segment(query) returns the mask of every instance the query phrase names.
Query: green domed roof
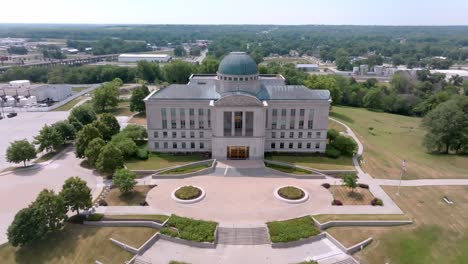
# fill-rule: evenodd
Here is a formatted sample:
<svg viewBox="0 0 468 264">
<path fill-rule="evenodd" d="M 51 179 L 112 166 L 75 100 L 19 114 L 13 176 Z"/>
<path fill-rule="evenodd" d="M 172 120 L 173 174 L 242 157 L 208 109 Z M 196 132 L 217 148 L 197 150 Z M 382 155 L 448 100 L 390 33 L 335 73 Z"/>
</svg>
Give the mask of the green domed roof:
<svg viewBox="0 0 468 264">
<path fill-rule="evenodd" d="M 219 74 L 234 75 L 253 75 L 258 73 L 257 68 L 257 64 L 249 55 L 244 52 L 232 52 L 224 58 L 220 63 L 218 70 Z"/>
</svg>

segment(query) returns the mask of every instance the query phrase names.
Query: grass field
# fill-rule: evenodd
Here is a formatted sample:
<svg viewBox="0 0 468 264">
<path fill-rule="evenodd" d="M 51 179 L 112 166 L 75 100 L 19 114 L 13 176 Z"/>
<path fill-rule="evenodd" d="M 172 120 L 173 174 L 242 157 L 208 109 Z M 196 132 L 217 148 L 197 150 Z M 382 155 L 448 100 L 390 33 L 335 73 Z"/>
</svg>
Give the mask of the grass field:
<svg viewBox="0 0 468 264">
<path fill-rule="evenodd" d="M 68 111 L 70 110 L 77 104 L 82 100 L 85 98 L 82 96 L 80 96 L 76 98 L 61 106 L 53 110 L 54 111 Z"/>
<path fill-rule="evenodd" d="M 358 187 L 354 189 L 354 192 L 351 192 L 351 189 L 345 186 L 339 186 L 333 185 L 328 189 L 333 195 L 335 200 L 339 200 L 345 205 L 370 205 L 372 200 L 374 197 L 371 192 L 367 189 Z"/>
<path fill-rule="evenodd" d="M 327 230 L 345 245 L 349 246 L 371 236 L 375 239 L 370 245 L 357 255 L 363 264 L 382 263 L 419 264 L 432 263 L 457 264 L 468 263 L 468 220 L 468 187 L 454 186 L 442 186 L 438 187 L 404 187 L 400 189 L 400 196 L 395 195 L 397 187 L 384 187 L 384 189 L 415 224 L 396 227 L 343 227 L 331 228 Z M 442 200 L 443 196 L 447 196 L 454 201 L 454 205 L 448 205 Z"/>
<path fill-rule="evenodd" d="M 136 159 L 130 160 L 125 163 L 128 169 L 133 170 L 156 170 L 189 163 L 199 161 L 204 159 L 201 154 L 197 154 L 179 155 L 167 153 L 154 153 L 150 152 L 147 160 L 142 160 Z"/>
<path fill-rule="evenodd" d="M 6 244 L 0 245 L 0 261 L 2 264 L 25 263 L 46 263 L 50 264 L 67 263 L 93 263 L 97 260 L 106 263 L 123 263 L 133 257 L 132 254 L 116 246 L 109 240 L 111 237 L 119 240 L 125 243 L 139 247 L 145 241 L 155 233 L 155 229 L 140 227 L 95 227 L 72 224 L 67 224 L 63 230 L 49 235 L 43 240 L 22 248 L 16 248 Z"/>
<path fill-rule="evenodd" d="M 328 127 L 328 129 L 334 129 L 339 132 L 342 132 L 346 131 L 346 128 L 342 125 L 332 120 L 329 120 Z"/>
<path fill-rule="evenodd" d="M 119 102 L 117 107 L 114 109 L 113 109 L 111 113 L 115 116 L 130 116 L 136 113 L 131 111 L 130 112 L 130 107 L 129 105 L 130 103 L 126 101 L 122 102 Z"/>
<path fill-rule="evenodd" d="M 265 159 L 270 160 L 284 162 L 293 164 L 299 166 L 308 167 L 321 170 L 354 170 L 351 157 L 340 157 L 336 159 L 329 158 L 325 156 L 312 154 L 303 154 L 299 155 L 287 154 L 269 154 L 265 155 Z"/>
<path fill-rule="evenodd" d="M 444 178 L 468 178 L 468 156 L 444 155 L 428 154 L 422 144 L 422 142 L 425 132 L 421 127 L 421 118 L 404 116 L 385 113 L 373 112 L 362 108 L 340 107 L 334 106 L 332 110 L 331 116 L 340 120 L 349 125 L 358 136 L 364 146 L 364 162 L 363 169 L 376 178 L 381 178 L 398 179 L 402 160 L 407 159 L 407 172 L 404 176 L 404 179 Z"/>
<path fill-rule="evenodd" d="M 330 221 L 341 221 L 370 220 L 410 220 L 407 215 L 401 214 L 337 214 L 339 215 L 333 214 L 327 214 L 323 215 L 315 215 L 313 216 L 318 222 L 323 223 Z"/>
<path fill-rule="evenodd" d="M 124 206 L 139 205 L 146 200 L 146 195 L 152 187 L 148 185 L 140 185 L 134 187 L 134 191 L 127 194 L 122 194 L 118 188 L 111 188 L 105 199 L 109 206 Z"/>
</svg>

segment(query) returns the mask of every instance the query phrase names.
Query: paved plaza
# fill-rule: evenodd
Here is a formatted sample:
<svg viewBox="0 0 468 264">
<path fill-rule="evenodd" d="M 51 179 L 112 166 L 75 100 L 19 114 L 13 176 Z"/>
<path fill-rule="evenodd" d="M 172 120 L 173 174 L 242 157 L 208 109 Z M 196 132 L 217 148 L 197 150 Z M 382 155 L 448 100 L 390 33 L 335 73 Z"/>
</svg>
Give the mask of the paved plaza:
<svg viewBox="0 0 468 264">
<path fill-rule="evenodd" d="M 20 112 L 15 118 L 5 118 L 0 121 L 0 171 L 15 164 L 8 163 L 6 160 L 6 151 L 11 141 L 26 139 L 30 141 L 36 136 L 42 127 L 47 124 L 49 125 L 58 121 L 66 119 L 68 115 L 68 112 L 62 112 L 59 111 L 55 112 Z"/>
</svg>

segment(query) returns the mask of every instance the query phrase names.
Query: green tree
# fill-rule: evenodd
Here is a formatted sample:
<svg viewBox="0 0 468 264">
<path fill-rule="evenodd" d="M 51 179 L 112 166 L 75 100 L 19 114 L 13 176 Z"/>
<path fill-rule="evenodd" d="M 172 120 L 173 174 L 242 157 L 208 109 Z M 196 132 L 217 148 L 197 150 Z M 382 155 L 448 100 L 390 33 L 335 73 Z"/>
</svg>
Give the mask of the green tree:
<svg viewBox="0 0 468 264">
<path fill-rule="evenodd" d="M 429 151 L 433 151 L 449 153 L 450 149 L 459 152 L 465 149 L 468 144 L 468 116 L 467 112 L 468 106 L 468 97 L 459 96 L 443 103 L 442 103 L 433 110 L 428 113 L 423 120 L 423 125 L 428 131 L 423 142 Z"/>
<path fill-rule="evenodd" d="M 64 140 L 58 130 L 57 130 L 52 126 L 45 125 L 40 131 L 38 136 L 35 137 L 35 139 L 34 143 L 39 145 L 38 150 L 38 152 L 42 152 L 45 148 L 46 152 L 48 152 L 57 150 L 64 144 Z"/>
<path fill-rule="evenodd" d="M 113 81 L 114 82 L 109 82 L 104 84 L 100 87 L 95 90 L 92 97 L 92 105 L 96 112 L 100 113 L 105 112 L 112 108 L 116 107 L 118 105 L 119 97 L 119 87 L 118 83 Z"/>
<path fill-rule="evenodd" d="M 412 88 L 411 85 L 410 77 L 405 73 L 401 72 L 398 72 L 393 75 L 391 82 L 392 85 L 394 90 L 401 94 L 407 94 L 411 91 L 410 89 Z"/>
<path fill-rule="evenodd" d="M 43 189 L 45 190 L 41 191 L 36 199 L 30 206 L 35 209 L 37 214 L 44 222 L 47 228 L 47 232 L 58 230 L 63 227 L 63 223 L 67 217 L 67 209 L 64 202 L 63 197 L 57 194 L 52 190 Z"/>
<path fill-rule="evenodd" d="M 217 72 L 219 65 L 220 61 L 214 57 L 212 56 L 207 56 L 203 61 L 200 68 L 200 73 L 207 74 L 214 74 Z"/>
<path fill-rule="evenodd" d="M 11 245 L 15 246 L 22 246 L 27 245 L 34 241 L 41 239 L 46 233 L 44 221 L 37 212 L 36 208 L 27 207 L 17 212 L 15 216 L 13 221 L 8 228 L 7 233 L 8 240 Z"/>
<path fill-rule="evenodd" d="M 113 115 L 108 113 L 103 113 L 99 119 L 99 121 L 100 121 L 107 126 L 110 130 L 109 132 L 111 136 L 115 135 L 120 132 L 120 126 L 118 120 Z"/>
<path fill-rule="evenodd" d="M 26 166 L 26 161 L 30 161 L 32 159 L 36 158 L 36 151 L 34 145 L 30 143 L 25 139 L 24 140 L 20 140 L 12 142 L 8 148 L 6 154 L 6 161 L 18 164 L 17 163 L 23 162 L 23 165 Z"/>
<path fill-rule="evenodd" d="M 180 46 L 175 47 L 173 52 L 176 57 L 182 57 L 187 55 L 187 53 L 183 46 L 179 45 Z"/>
<path fill-rule="evenodd" d="M 340 135 L 333 140 L 332 146 L 336 148 L 338 150 L 344 155 L 348 156 L 352 156 L 356 150 L 357 149 L 357 145 L 352 138 Z"/>
<path fill-rule="evenodd" d="M 53 124 L 52 127 L 58 131 L 64 141 L 67 141 L 75 139 L 76 133 L 75 127 L 68 121 L 66 120 L 64 121 L 60 121 Z"/>
<path fill-rule="evenodd" d="M 363 100 L 364 107 L 368 108 L 369 109 L 374 109 L 378 110 L 383 108 L 383 100 L 384 94 L 381 88 L 377 87 L 370 90 L 367 93 L 364 97 Z"/>
<path fill-rule="evenodd" d="M 89 104 L 84 104 L 77 107 L 75 107 L 71 110 L 69 118 L 71 124 L 72 123 L 78 121 L 83 126 L 91 123 L 97 119 L 97 118 L 96 114 L 92 108 Z"/>
<path fill-rule="evenodd" d="M 133 172 L 126 169 L 119 169 L 114 173 L 113 180 L 113 184 L 117 186 L 122 194 L 126 194 L 132 191 L 137 182 L 135 179 L 136 179 L 136 173 Z"/>
<path fill-rule="evenodd" d="M 88 145 L 93 139 L 98 138 L 102 138 L 102 136 L 97 128 L 92 124 L 89 124 L 84 126 L 82 130 L 78 132 L 75 143 L 76 151 L 75 150 L 76 156 L 76 157 L 81 158 L 83 158 Z"/>
<path fill-rule="evenodd" d="M 168 64 L 163 67 L 164 75 L 166 80 L 171 83 L 185 84 L 189 81 L 188 80 L 192 73 L 195 73 L 195 69 L 193 65 L 191 63 L 178 60 L 175 60 Z"/>
<path fill-rule="evenodd" d="M 327 132 L 327 138 L 330 144 L 333 144 L 336 138 L 340 136 L 339 132 L 334 129 L 329 129 Z"/>
<path fill-rule="evenodd" d="M 124 164 L 124 161 L 122 153 L 114 144 L 107 144 L 107 145 L 103 147 L 96 163 L 96 166 L 99 172 L 103 173 L 112 174 L 114 173 L 116 169 L 122 168 Z"/>
<path fill-rule="evenodd" d="M 162 75 L 160 67 L 158 63 L 151 62 L 145 61 L 139 61 L 137 64 L 137 71 L 138 77 L 150 83 L 154 83 L 157 80 L 162 78 Z"/>
<path fill-rule="evenodd" d="M 119 133 L 113 137 L 110 143 L 116 147 L 118 149 L 119 149 L 124 158 L 128 158 L 132 156 L 136 153 L 138 149 L 136 143 L 131 138 L 127 137 L 125 133 Z"/>
<path fill-rule="evenodd" d="M 357 186 L 357 176 L 354 174 L 348 173 L 343 176 L 343 184 L 349 188 L 350 188 L 352 193 L 354 193 L 354 190 Z"/>
<path fill-rule="evenodd" d="M 135 142 L 137 142 L 139 140 L 144 140 L 147 136 L 147 129 L 139 125 L 129 124 L 119 133 L 122 134 L 126 137 L 131 139 Z"/>
<path fill-rule="evenodd" d="M 304 81 L 304 85 L 312 89 L 322 89 L 329 90 L 334 103 L 337 102 L 341 101 L 342 93 L 342 92 L 338 84 L 338 81 L 333 76 L 321 75 L 309 75 L 309 77 Z"/>
<path fill-rule="evenodd" d="M 91 140 L 87 147 L 85 151 L 85 156 L 90 165 L 95 166 L 97 160 L 102 149 L 106 144 L 104 140 L 100 138 L 93 138 L 95 139 Z"/>
<path fill-rule="evenodd" d="M 130 100 L 130 110 L 134 112 L 145 112 L 146 108 L 145 107 L 145 103 L 143 99 L 150 94 L 149 90 L 147 86 L 143 85 L 143 86 L 137 88 L 132 91 L 132 94 Z"/>
<path fill-rule="evenodd" d="M 67 179 L 64 184 L 60 193 L 60 195 L 63 199 L 65 205 L 68 210 L 76 211 L 78 215 L 81 208 L 84 210 L 90 208 L 92 205 L 92 200 L 91 191 L 89 187 L 87 186 L 86 182 L 78 177 L 72 177 Z"/>
<path fill-rule="evenodd" d="M 343 49 L 340 49 L 336 51 L 335 58 L 336 56 L 335 63 L 336 65 L 338 70 L 343 71 L 347 71 L 352 70 L 352 66 L 350 62 L 349 55 L 347 51 Z"/>
</svg>

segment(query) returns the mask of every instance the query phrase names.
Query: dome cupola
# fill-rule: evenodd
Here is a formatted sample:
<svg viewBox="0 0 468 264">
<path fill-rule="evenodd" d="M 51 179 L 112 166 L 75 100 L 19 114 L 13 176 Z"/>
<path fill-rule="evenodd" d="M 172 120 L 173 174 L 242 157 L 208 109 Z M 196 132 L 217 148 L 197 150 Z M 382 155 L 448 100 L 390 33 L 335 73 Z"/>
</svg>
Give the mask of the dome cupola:
<svg viewBox="0 0 468 264">
<path fill-rule="evenodd" d="M 218 74 L 229 75 L 254 75 L 258 74 L 257 65 L 255 61 L 245 52 L 232 52 L 221 60 L 218 70 Z"/>
</svg>

